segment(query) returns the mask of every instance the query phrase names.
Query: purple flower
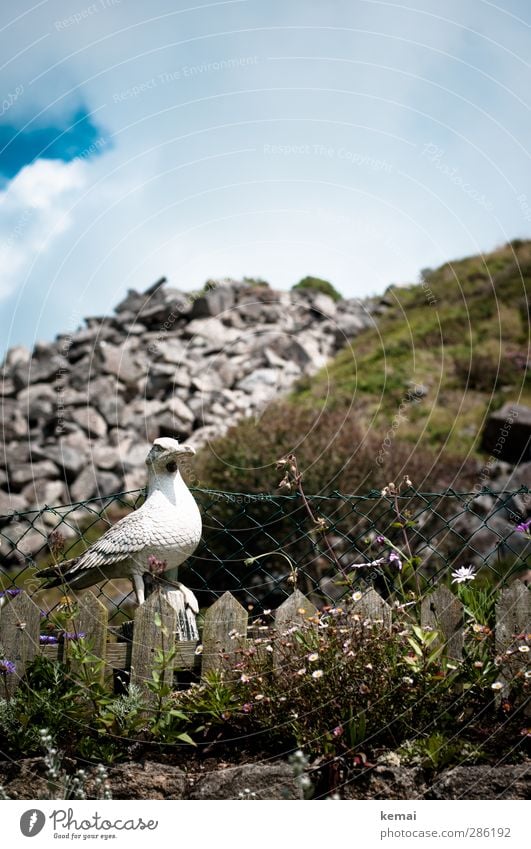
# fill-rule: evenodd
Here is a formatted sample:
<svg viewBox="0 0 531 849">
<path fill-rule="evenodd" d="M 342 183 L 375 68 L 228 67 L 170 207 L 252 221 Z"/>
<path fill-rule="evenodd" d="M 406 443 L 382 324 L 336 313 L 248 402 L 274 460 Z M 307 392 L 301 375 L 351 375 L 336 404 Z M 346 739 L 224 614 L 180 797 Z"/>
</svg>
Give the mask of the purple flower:
<svg viewBox="0 0 531 849">
<path fill-rule="evenodd" d="M 14 589 L 8 589 L 1 592 L 0 593 L 0 597 L 4 597 L 6 596 L 11 597 L 15 597 L 21 593 L 21 589 L 17 588 L 12 588 Z"/>
<path fill-rule="evenodd" d="M 56 644 L 58 643 L 58 639 L 56 636 L 48 635 L 40 635 L 39 640 L 41 645 L 42 644 Z"/>
<path fill-rule="evenodd" d="M 252 710 L 252 705 L 248 703 L 245 703 L 242 707 L 242 712 L 246 713 L 250 713 Z"/>
<path fill-rule="evenodd" d="M 402 562 L 399 556 L 398 555 L 395 551 L 391 551 L 388 559 L 390 564 L 395 564 L 398 568 L 400 571 L 402 568 Z"/>
<path fill-rule="evenodd" d="M 15 673 L 16 669 L 15 663 L 4 659 L 0 659 L 0 673 L 4 675 L 11 674 Z"/>
<path fill-rule="evenodd" d="M 333 729 L 332 733 L 334 737 L 339 737 L 343 735 L 344 731 L 344 729 L 340 726 L 338 726 Z"/>
<path fill-rule="evenodd" d="M 63 638 L 66 640 L 73 640 L 81 638 L 85 638 L 86 634 L 85 632 L 79 632 L 75 633 L 69 632 L 63 632 Z"/>
<path fill-rule="evenodd" d="M 381 535 L 378 535 L 375 539 L 375 543 L 382 545 L 386 543 L 386 539 L 385 536 Z"/>
<path fill-rule="evenodd" d="M 517 525 L 516 530 L 520 532 L 528 533 L 531 525 L 531 517 L 530 519 Z"/>
</svg>

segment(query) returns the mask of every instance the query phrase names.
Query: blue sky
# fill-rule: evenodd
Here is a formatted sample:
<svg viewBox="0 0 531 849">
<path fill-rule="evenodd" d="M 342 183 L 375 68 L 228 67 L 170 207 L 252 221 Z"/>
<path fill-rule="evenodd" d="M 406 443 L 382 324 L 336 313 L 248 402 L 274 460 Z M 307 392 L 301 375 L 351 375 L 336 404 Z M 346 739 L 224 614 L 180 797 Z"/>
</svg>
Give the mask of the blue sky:
<svg viewBox="0 0 531 849">
<path fill-rule="evenodd" d="M 3 102 L 0 106 L 0 288 L 2 347 L 26 344 L 76 329 L 83 316 L 108 313 L 130 287 L 142 289 L 164 274 L 176 288 L 194 289 L 210 277 L 257 275 L 284 289 L 309 273 L 328 278 L 347 296 L 360 296 L 382 291 L 389 283 L 416 280 L 420 268 L 491 248 L 531 231 L 531 170 L 529 166 L 529 6 L 517 0 L 502 3 L 418 0 L 406 5 L 380 0 L 267 0 L 236 0 L 210 3 L 124 0 L 45 0 L 2 7 L 0 25 Z"/>
</svg>

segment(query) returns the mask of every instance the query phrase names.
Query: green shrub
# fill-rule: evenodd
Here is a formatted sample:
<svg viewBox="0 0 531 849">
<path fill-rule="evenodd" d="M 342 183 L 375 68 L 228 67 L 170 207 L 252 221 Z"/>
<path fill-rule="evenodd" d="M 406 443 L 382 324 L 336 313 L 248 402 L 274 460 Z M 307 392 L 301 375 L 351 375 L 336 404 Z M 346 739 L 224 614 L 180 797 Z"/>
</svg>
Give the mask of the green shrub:
<svg viewBox="0 0 531 849">
<path fill-rule="evenodd" d="M 342 300 L 342 296 L 329 281 L 317 277 L 307 276 L 292 287 L 293 290 L 309 290 L 319 292 L 328 296 L 336 302 Z"/>
</svg>

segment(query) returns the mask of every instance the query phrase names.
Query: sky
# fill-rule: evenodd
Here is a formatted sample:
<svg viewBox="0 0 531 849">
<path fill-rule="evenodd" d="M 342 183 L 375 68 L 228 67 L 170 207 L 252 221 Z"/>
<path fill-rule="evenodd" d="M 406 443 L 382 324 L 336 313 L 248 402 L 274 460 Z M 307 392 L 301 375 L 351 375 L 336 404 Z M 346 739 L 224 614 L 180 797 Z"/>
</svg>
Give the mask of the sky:
<svg viewBox="0 0 531 849">
<path fill-rule="evenodd" d="M 309 274 L 329 279 L 348 298 L 383 292 L 389 284 L 415 281 L 421 269 L 531 235 L 531 171 L 529 167 L 530 9 L 525 0 L 446 0 L 413 0 L 403 3 L 374 0 L 228 0 L 219 2 L 114 0 L 44 0 L 22 3 L 1 5 L 0 18 L 2 97 L 0 105 L 0 335 L 2 350 L 74 331 L 85 316 L 108 314 L 130 288 L 142 290 L 164 275 L 175 288 L 195 290 L 210 278 L 256 276 L 284 290 Z"/>
</svg>

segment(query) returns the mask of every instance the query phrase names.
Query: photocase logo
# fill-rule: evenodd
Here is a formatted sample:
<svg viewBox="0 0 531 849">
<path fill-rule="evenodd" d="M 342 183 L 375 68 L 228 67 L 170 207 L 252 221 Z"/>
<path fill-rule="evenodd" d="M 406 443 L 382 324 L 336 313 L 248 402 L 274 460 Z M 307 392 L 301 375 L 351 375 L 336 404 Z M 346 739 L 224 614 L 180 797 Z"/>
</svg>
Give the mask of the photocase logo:
<svg viewBox="0 0 531 849">
<path fill-rule="evenodd" d="M 22 814 L 20 821 L 20 829 L 23 835 L 27 837 L 33 837 L 40 833 L 45 823 L 46 819 L 45 815 L 41 810 L 35 809 L 30 809 Z"/>
</svg>

